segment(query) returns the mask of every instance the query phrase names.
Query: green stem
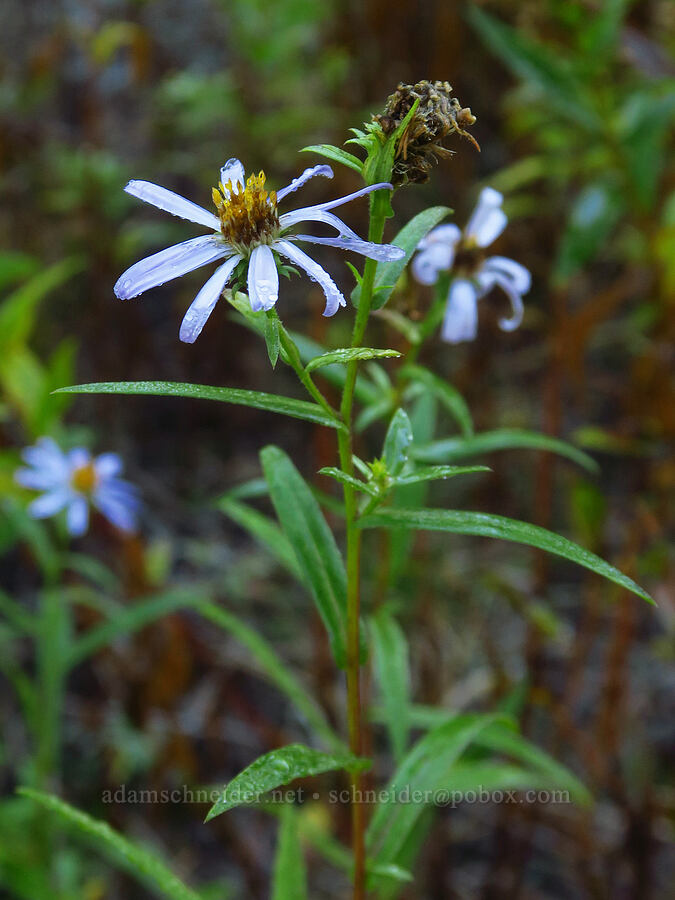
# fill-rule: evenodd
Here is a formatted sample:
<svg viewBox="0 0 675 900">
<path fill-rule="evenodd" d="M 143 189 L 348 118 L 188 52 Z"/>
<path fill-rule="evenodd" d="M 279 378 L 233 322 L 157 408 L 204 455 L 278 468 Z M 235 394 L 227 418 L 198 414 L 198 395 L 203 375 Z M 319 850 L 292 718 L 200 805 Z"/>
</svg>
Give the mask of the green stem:
<svg viewBox="0 0 675 900">
<path fill-rule="evenodd" d="M 343 484 L 346 521 L 347 569 L 347 699 L 349 742 L 351 753 L 361 756 L 363 747 L 360 678 L 360 569 L 361 531 L 356 525 L 357 511 L 355 491 L 349 484 Z M 351 777 L 352 799 L 352 843 L 354 862 L 354 900 L 363 900 L 365 896 L 366 858 L 365 849 L 365 808 L 362 795 L 362 779 L 360 773 L 353 773 Z M 342 418 L 347 427 L 345 432 L 338 432 L 338 446 L 341 469 L 350 475 L 354 475 L 353 451 L 352 414 L 355 384 L 358 370 L 358 360 L 348 362 L 340 410 Z M 376 267 L 376 260 L 367 259 L 364 268 L 358 308 L 353 331 L 351 347 L 361 346 L 371 308 Z M 372 199 L 368 241 L 381 243 L 384 230 L 388 200 L 385 192 L 378 192 Z"/>
<path fill-rule="evenodd" d="M 302 384 L 310 395 L 328 414 L 339 420 L 339 414 L 330 404 L 320 390 L 313 381 L 312 377 L 305 369 L 302 363 L 297 346 L 281 323 L 279 323 L 279 331 L 280 343 L 285 353 L 289 363 L 295 372 Z"/>
</svg>

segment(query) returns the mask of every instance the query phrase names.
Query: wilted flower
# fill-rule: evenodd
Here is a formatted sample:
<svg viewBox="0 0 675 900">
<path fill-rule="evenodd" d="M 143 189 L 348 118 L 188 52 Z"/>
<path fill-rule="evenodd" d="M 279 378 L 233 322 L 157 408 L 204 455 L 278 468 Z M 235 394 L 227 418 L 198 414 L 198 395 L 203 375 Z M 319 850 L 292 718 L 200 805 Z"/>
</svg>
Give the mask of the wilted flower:
<svg viewBox="0 0 675 900">
<path fill-rule="evenodd" d="M 316 175 L 332 178 L 334 174 L 328 165 L 319 165 L 308 169 L 279 192 L 265 190 L 265 176 L 263 172 L 245 179 L 244 168 L 238 159 L 230 159 L 221 170 L 219 185 L 212 191 L 217 216 L 169 190 L 145 181 L 130 181 L 125 188 L 126 192 L 165 211 L 208 228 L 212 233 L 165 249 L 133 265 L 118 280 L 114 289 L 119 299 L 129 299 L 215 260 L 225 260 L 197 294 L 181 325 L 180 340 L 191 343 L 196 340 L 237 266 L 243 261 L 247 271 L 248 291 L 252 310 L 270 310 L 277 303 L 279 284 L 279 255 L 302 269 L 320 285 L 326 297 L 325 317 L 332 315 L 347 302 L 329 274 L 297 245 L 297 241 L 329 245 L 352 251 L 377 260 L 401 259 L 405 251 L 392 245 L 381 245 L 364 241 L 329 210 L 376 190 L 392 188 L 391 184 L 381 183 L 365 187 L 344 197 L 279 215 L 276 204 Z M 338 231 L 338 237 L 317 237 L 287 233 L 289 229 L 304 221 L 321 222 Z"/>
<path fill-rule="evenodd" d="M 523 265 L 502 256 L 487 256 L 484 251 L 503 231 L 507 223 L 507 218 L 501 207 L 503 198 L 499 191 L 485 187 L 463 232 L 454 224 L 441 225 L 431 231 L 418 245 L 419 252 L 412 261 L 412 270 L 415 278 L 420 284 L 431 285 L 437 281 L 440 272 L 452 270 L 454 277 L 450 286 L 441 337 L 451 343 L 474 340 L 477 329 L 477 302 L 497 285 L 507 294 L 512 306 L 512 317 L 499 319 L 501 330 L 512 331 L 521 324 L 523 313 L 522 296 L 530 290 L 531 275 Z"/>
<path fill-rule="evenodd" d="M 455 133 L 467 138 L 476 148 L 480 149 L 475 139 L 466 129 L 477 121 L 470 108 L 463 106 L 457 98 L 451 96 L 452 88 L 448 82 L 423 80 L 413 85 L 400 83 L 394 93 L 390 95 L 383 113 L 373 117 L 385 135 L 391 134 L 401 124 L 417 101 L 417 109 L 405 127 L 397 142 L 392 178 L 393 183 L 397 186 L 407 183 L 423 183 L 428 180 L 430 171 L 437 158 L 446 158 L 452 155 L 452 151 L 442 145 L 442 141 L 449 135 Z"/>
<path fill-rule="evenodd" d="M 66 509 L 67 528 L 72 536 L 81 536 L 88 528 L 90 504 L 98 509 L 111 523 L 124 531 L 131 532 L 135 530 L 140 503 L 136 487 L 118 476 L 122 470 L 122 462 L 115 453 L 106 453 L 93 458 L 86 448 L 75 448 L 65 454 L 51 438 L 42 437 L 35 444 L 22 450 L 22 457 L 28 468 L 19 469 L 15 474 L 16 481 L 24 487 L 45 492 L 30 504 L 28 511 L 33 518 L 45 518 L 53 516 Z"/>
</svg>

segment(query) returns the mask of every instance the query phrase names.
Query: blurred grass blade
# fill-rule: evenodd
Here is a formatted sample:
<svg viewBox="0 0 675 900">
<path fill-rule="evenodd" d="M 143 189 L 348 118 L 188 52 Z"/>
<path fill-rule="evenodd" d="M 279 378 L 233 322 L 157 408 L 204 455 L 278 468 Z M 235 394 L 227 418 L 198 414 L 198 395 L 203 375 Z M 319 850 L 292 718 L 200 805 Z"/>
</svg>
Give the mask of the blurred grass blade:
<svg viewBox="0 0 675 900">
<path fill-rule="evenodd" d="M 205 399 L 246 406 L 277 413 L 338 429 L 345 428 L 340 422 L 314 403 L 289 397 L 241 389 L 159 381 L 148 382 L 113 382 L 84 384 L 60 388 L 55 393 L 82 393 L 144 395 Z"/>
<path fill-rule="evenodd" d="M 405 256 L 397 260 L 378 263 L 375 276 L 372 309 L 377 310 L 384 306 L 388 300 L 398 280 L 414 253 L 420 240 L 444 218 L 452 213 L 452 209 L 442 206 L 435 206 L 422 211 L 410 220 L 398 233 L 391 243 L 405 251 Z M 358 307 L 360 296 L 360 288 L 358 284 L 352 293 L 352 302 Z"/>
<path fill-rule="evenodd" d="M 286 803 L 283 807 L 279 829 L 278 846 L 275 860 L 272 884 L 271 900 L 307 900 L 307 890 L 306 873 L 296 811 L 291 803 Z"/>
<path fill-rule="evenodd" d="M 371 619 L 371 630 L 375 676 L 385 715 L 385 721 L 390 737 L 395 761 L 400 762 L 406 750 L 409 728 L 408 712 L 410 704 L 410 677 L 408 647 L 405 635 L 396 621 L 385 608 L 381 608 Z"/>
<path fill-rule="evenodd" d="M 282 528 L 294 551 L 305 581 L 310 587 L 317 607 L 328 632 L 335 659 L 340 667 L 344 667 L 346 659 L 346 575 L 343 560 L 332 533 L 310 489 L 288 456 L 279 447 L 269 446 L 261 451 L 262 467 L 270 488 L 270 495 Z"/>
<path fill-rule="evenodd" d="M 286 695 L 311 728 L 315 736 L 320 739 L 335 752 L 341 753 L 345 752 L 345 745 L 330 726 L 322 710 L 269 643 L 255 630 L 229 611 L 213 603 L 203 602 L 198 607 L 201 614 L 219 627 L 233 635 L 251 654 L 262 671 L 281 692 Z"/>
<path fill-rule="evenodd" d="M 243 805 L 251 805 L 263 799 L 264 794 L 278 787 L 286 785 L 295 779 L 313 776 L 329 771 L 344 769 L 351 771 L 361 771 L 371 765 L 369 760 L 358 758 L 349 753 L 335 755 L 327 754 L 299 744 L 291 744 L 266 753 L 257 759 L 226 785 L 221 796 L 212 807 L 206 818 L 206 822 L 233 808 Z"/>
<path fill-rule="evenodd" d="M 173 874 L 158 857 L 149 851 L 133 843 L 113 829 L 105 822 L 95 819 L 71 806 L 55 796 L 27 788 L 19 788 L 18 793 L 38 803 L 50 812 L 54 812 L 89 838 L 107 855 L 123 865 L 125 869 L 136 876 L 156 893 L 171 900 L 200 900 L 199 895 L 190 889 Z"/>
<path fill-rule="evenodd" d="M 407 413 L 400 407 L 394 414 L 388 428 L 383 445 L 382 458 L 390 475 L 395 476 L 400 473 L 408 460 L 409 450 L 413 440 L 413 433 L 411 423 Z"/>
<path fill-rule="evenodd" d="M 590 472 L 596 473 L 599 467 L 593 458 L 583 451 L 565 441 L 535 432 L 519 429 L 505 429 L 484 432 L 463 438 L 446 438 L 415 446 L 412 452 L 414 458 L 420 461 L 432 463 L 442 463 L 453 462 L 482 453 L 514 449 L 532 449 L 553 452 L 572 460 Z"/>
<path fill-rule="evenodd" d="M 631 579 L 593 553 L 565 538 L 538 526 L 500 516 L 477 512 L 434 509 L 383 509 L 372 513 L 360 521 L 361 527 L 413 528 L 495 538 L 525 544 L 572 561 L 598 574 L 653 604 L 652 598 Z"/>
<path fill-rule="evenodd" d="M 216 505 L 220 510 L 247 531 L 277 559 L 294 577 L 303 583 L 303 575 L 298 564 L 296 556 L 290 543 L 276 522 L 249 505 L 241 502 L 230 495 L 226 495 L 218 500 Z M 267 494 L 267 486 L 265 482 L 265 491 Z"/>
<path fill-rule="evenodd" d="M 455 387 L 420 365 L 411 364 L 404 367 L 399 374 L 423 385 L 435 395 L 443 406 L 456 421 L 465 437 L 469 437 L 474 434 L 473 424 L 470 412 L 464 399 Z"/>
<path fill-rule="evenodd" d="M 378 349 L 362 347 L 353 348 L 339 349 L 327 352 L 315 357 L 308 362 L 305 368 L 307 372 L 329 365 L 336 363 L 340 363 L 344 364 L 356 360 L 366 360 L 378 358 L 392 358 L 399 357 L 403 354 L 395 350 L 387 349 Z"/>
</svg>

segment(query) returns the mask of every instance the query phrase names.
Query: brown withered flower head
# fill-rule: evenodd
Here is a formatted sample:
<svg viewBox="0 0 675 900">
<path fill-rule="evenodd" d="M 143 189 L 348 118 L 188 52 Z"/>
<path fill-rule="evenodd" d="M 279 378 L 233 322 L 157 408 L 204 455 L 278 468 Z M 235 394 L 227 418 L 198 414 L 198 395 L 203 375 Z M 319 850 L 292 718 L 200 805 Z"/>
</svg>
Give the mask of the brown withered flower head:
<svg viewBox="0 0 675 900">
<path fill-rule="evenodd" d="M 394 185 L 399 186 L 406 183 L 423 183 L 427 181 L 432 167 L 438 159 L 450 157 L 454 152 L 442 145 L 443 139 L 452 134 L 458 134 L 467 139 L 480 151 L 477 141 L 466 129 L 477 121 L 470 108 L 462 106 L 459 100 L 451 95 L 452 87 L 448 82 L 423 80 L 413 85 L 401 83 L 389 98 L 382 114 L 373 117 L 385 135 L 391 134 L 403 120 L 416 101 L 420 101 L 415 113 L 398 140 L 392 179 Z"/>
</svg>

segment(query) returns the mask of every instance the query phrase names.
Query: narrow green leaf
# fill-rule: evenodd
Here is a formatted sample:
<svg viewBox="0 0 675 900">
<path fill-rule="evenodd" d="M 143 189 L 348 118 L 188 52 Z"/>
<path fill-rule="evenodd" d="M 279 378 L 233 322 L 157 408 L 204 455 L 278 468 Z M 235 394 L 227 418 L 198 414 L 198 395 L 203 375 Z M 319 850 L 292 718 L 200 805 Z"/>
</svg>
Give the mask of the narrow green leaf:
<svg viewBox="0 0 675 900">
<path fill-rule="evenodd" d="M 283 396 L 248 390 L 181 383 L 158 381 L 154 382 L 115 382 L 84 384 L 60 388 L 56 393 L 78 393 L 150 395 L 214 400 L 238 405 L 242 405 L 277 413 L 338 429 L 345 429 L 342 424 L 314 403 Z"/>
<path fill-rule="evenodd" d="M 408 474 L 398 476 L 393 480 L 393 484 L 397 486 L 408 485 L 426 481 L 445 479 L 465 474 L 491 471 L 490 467 L 482 466 L 431 466 L 433 467 L 422 468 Z"/>
<path fill-rule="evenodd" d="M 354 348 L 340 349 L 324 353 L 310 360 L 305 367 L 308 373 L 318 368 L 337 363 L 346 363 L 356 360 L 367 360 L 377 358 L 385 358 L 400 357 L 401 353 L 397 351 L 389 349 L 378 349 L 360 347 Z"/>
<path fill-rule="evenodd" d="M 323 156 L 331 160 L 342 164 L 361 174 L 363 167 L 363 162 L 356 156 L 338 147 L 328 144 L 322 144 L 318 145 L 312 145 L 302 148 L 299 152 L 312 152 Z"/>
<path fill-rule="evenodd" d="M 434 394 L 445 408 L 458 424 L 462 433 L 466 437 L 472 436 L 474 432 L 472 418 L 465 400 L 456 388 L 443 379 L 439 377 L 420 365 L 407 365 L 398 373 L 403 377 L 420 383 Z"/>
<path fill-rule="evenodd" d="M 303 581 L 303 576 L 298 564 L 294 551 L 285 535 L 276 523 L 262 513 L 247 504 L 241 502 L 230 495 L 226 495 L 217 501 L 218 508 L 253 536 L 260 543 L 298 580 Z M 265 482 L 265 493 L 268 486 Z"/>
<path fill-rule="evenodd" d="M 296 811 L 290 803 L 285 803 L 282 811 L 279 831 L 278 846 L 275 861 L 272 882 L 272 900 L 307 900 L 307 892 L 306 873 Z"/>
<path fill-rule="evenodd" d="M 323 346 L 310 338 L 297 332 L 290 332 L 291 336 L 299 351 L 302 362 L 306 364 L 313 358 L 326 352 Z M 362 403 L 374 402 L 378 396 L 377 388 L 360 372 L 355 383 L 355 397 Z M 345 365 L 334 364 L 321 369 L 320 375 L 328 382 L 339 388 L 344 387 L 347 369 Z"/>
<path fill-rule="evenodd" d="M 265 328 L 264 335 L 268 356 L 273 369 L 275 368 L 279 357 L 280 349 L 280 340 L 279 321 L 275 310 L 268 310 L 265 320 Z"/>
<path fill-rule="evenodd" d="M 317 775 L 329 771 L 344 769 L 351 771 L 361 771 L 369 767 L 371 761 L 348 754 L 327 754 L 299 744 L 291 744 L 269 752 L 258 758 L 226 785 L 221 796 L 212 807 L 206 818 L 206 822 L 233 808 L 243 805 L 252 805 L 263 799 L 265 793 L 287 784 L 296 779 Z"/>
<path fill-rule="evenodd" d="M 378 496 L 379 492 L 374 484 L 367 482 L 361 480 L 344 472 L 338 468 L 334 467 L 324 467 L 319 470 L 319 474 L 325 475 L 333 478 L 343 484 L 349 485 L 353 487 L 357 490 L 368 494 L 372 496 Z"/>
<path fill-rule="evenodd" d="M 315 736 L 323 741 L 333 751 L 340 753 L 346 752 L 343 741 L 337 736 L 329 724 L 322 710 L 269 643 L 258 632 L 228 610 L 209 602 L 201 602 L 198 607 L 201 614 L 216 625 L 231 634 L 249 651 L 261 670 L 278 689 L 289 698 L 299 712 L 303 715 Z"/>
<path fill-rule="evenodd" d="M 542 434 L 525 430 L 504 428 L 480 433 L 470 437 L 441 439 L 424 445 L 416 445 L 411 454 L 419 461 L 438 463 L 453 462 L 482 453 L 514 449 L 532 449 L 553 452 L 572 460 L 587 470 L 593 472 L 598 471 L 598 466 L 594 459 L 583 451 L 565 441 Z"/>
<path fill-rule="evenodd" d="M 442 206 L 436 206 L 427 209 L 418 214 L 401 229 L 391 243 L 405 251 L 405 256 L 397 260 L 378 263 L 375 277 L 372 309 L 376 310 L 382 308 L 388 300 L 399 278 L 412 257 L 421 239 L 444 218 L 453 212 L 450 208 Z M 360 288 L 358 284 L 352 293 L 352 301 L 357 308 L 360 298 Z"/>
<path fill-rule="evenodd" d="M 358 521 L 361 527 L 412 527 L 420 529 L 496 538 L 528 545 L 572 561 L 600 575 L 653 604 L 651 597 L 631 579 L 596 555 L 563 537 L 538 526 L 500 516 L 476 512 L 433 509 L 381 509 Z"/>
<path fill-rule="evenodd" d="M 95 842 L 104 853 L 123 865 L 126 869 L 161 895 L 172 900 L 199 900 L 199 895 L 189 888 L 174 875 L 157 856 L 127 839 L 104 822 L 93 818 L 81 811 L 76 809 L 53 795 L 27 788 L 19 788 L 18 793 L 30 799 L 59 816 Z"/>
<path fill-rule="evenodd" d="M 67 665 L 72 668 L 88 657 L 107 646 L 119 637 L 138 631 L 160 618 L 182 609 L 194 607 L 204 600 L 204 595 L 194 588 L 176 588 L 145 600 L 138 601 L 132 606 L 124 607 L 117 612 L 115 617 L 91 628 L 72 643 L 67 658 Z"/>
<path fill-rule="evenodd" d="M 410 725 L 408 715 L 411 688 L 410 679 L 408 647 L 405 635 L 396 621 L 385 608 L 381 608 L 372 618 L 371 625 L 374 659 L 374 671 L 385 714 L 385 722 L 389 733 L 395 760 L 400 763 L 406 749 Z"/>
<path fill-rule="evenodd" d="M 383 447 L 382 458 L 390 475 L 395 476 L 401 472 L 408 459 L 409 450 L 413 440 L 413 433 L 409 417 L 403 409 L 399 408 L 392 417 L 385 439 Z"/>
<path fill-rule="evenodd" d="M 316 605 L 326 627 L 337 663 L 343 668 L 346 660 L 346 575 L 343 560 L 332 533 L 310 489 L 288 456 L 276 446 L 267 446 L 261 453 L 262 467 L 270 488 L 270 495 L 282 528 L 294 550 L 306 583 L 310 586 Z"/>
<path fill-rule="evenodd" d="M 369 851 L 377 864 L 398 864 L 399 855 L 427 804 L 432 804 L 435 791 L 452 787 L 451 772 L 459 757 L 483 729 L 495 721 L 495 716 L 475 715 L 456 716 L 456 718 L 421 738 L 406 756 L 395 772 L 385 791 L 385 799 L 379 803 L 368 829 L 367 840 Z M 416 803 L 411 800 L 414 791 L 420 791 L 421 801 Z"/>
</svg>

